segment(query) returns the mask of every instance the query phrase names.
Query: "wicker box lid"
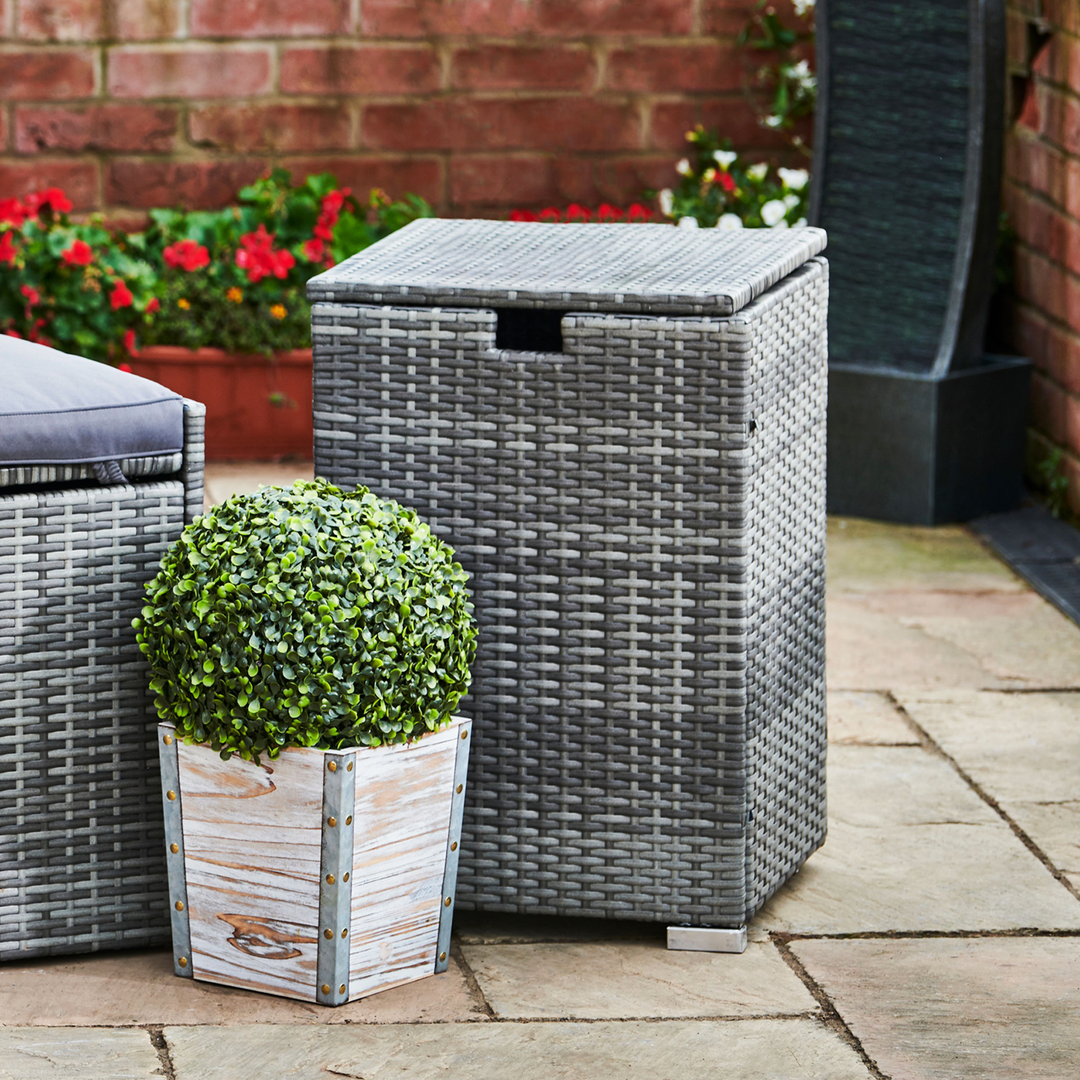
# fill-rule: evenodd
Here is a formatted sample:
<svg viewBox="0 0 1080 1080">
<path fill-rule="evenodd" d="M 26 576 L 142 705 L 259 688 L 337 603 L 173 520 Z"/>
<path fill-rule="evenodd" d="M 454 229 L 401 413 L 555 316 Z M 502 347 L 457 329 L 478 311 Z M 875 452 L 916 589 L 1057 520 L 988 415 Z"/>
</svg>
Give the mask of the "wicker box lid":
<svg viewBox="0 0 1080 1080">
<path fill-rule="evenodd" d="M 407 305 L 548 308 L 568 310 L 731 315 L 826 247 L 826 233 L 818 228 L 734 230 L 684 229 L 656 224 L 558 224 L 469 220 L 420 219 L 308 282 L 309 300 Z"/>
</svg>

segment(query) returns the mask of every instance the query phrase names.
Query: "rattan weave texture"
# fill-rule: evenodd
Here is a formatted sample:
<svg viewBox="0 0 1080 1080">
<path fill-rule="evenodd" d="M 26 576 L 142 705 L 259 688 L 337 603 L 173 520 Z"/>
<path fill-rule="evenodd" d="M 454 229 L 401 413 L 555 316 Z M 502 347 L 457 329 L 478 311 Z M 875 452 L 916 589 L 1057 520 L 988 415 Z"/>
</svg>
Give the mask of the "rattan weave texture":
<svg viewBox="0 0 1080 1080">
<path fill-rule="evenodd" d="M 734 231 L 700 230 L 675 232 L 665 225 L 596 224 L 588 226 L 587 242 L 583 242 L 582 226 L 494 221 L 421 219 L 308 282 L 308 297 L 314 301 L 504 307 L 533 307 L 595 311 L 730 315 L 825 248 L 825 233 L 818 229 Z"/>
<path fill-rule="evenodd" d="M 78 481 L 92 481 L 97 479 L 94 465 L 78 463 L 76 464 L 16 466 L 0 466 L 0 489 L 36 485 L 72 484 Z M 182 468 L 183 453 L 138 458 L 122 459 L 117 463 L 125 478 L 129 480 L 176 473 Z"/>
<path fill-rule="evenodd" d="M 572 313 L 562 317 L 563 352 L 557 355 L 496 350 L 496 311 L 325 303 L 313 307 L 315 473 L 343 486 L 361 483 L 416 508 L 454 547 L 472 579 L 480 636 L 473 689 L 460 709 L 475 721 L 457 904 L 463 908 L 615 917 L 733 926 L 746 920 L 824 839 L 824 505 L 827 265 L 813 258 L 732 316 L 718 317 Z"/>
<path fill-rule="evenodd" d="M 159 559 L 194 512 L 201 512 L 203 406 L 188 402 L 185 409 L 185 459 L 182 474 L 104 488 L 95 482 L 0 494 L 0 960 L 168 942 L 167 883 L 154 715 L 146 668 L 130 624 L 143 605 L 143 584 L 152 577 Z"/>
</svg>

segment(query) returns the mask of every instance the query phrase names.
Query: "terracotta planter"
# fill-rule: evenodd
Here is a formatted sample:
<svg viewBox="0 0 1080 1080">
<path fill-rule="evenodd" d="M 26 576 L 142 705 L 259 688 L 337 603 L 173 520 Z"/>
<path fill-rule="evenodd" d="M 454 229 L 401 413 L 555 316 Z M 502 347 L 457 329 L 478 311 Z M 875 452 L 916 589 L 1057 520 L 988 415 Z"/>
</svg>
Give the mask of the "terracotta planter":
<svg viewBox="0 0 1080 1080">
<path fill-rule="evenodd" d="M 457 716 L 448 727 L 410 744 L 334 751 L 293 747 L 260 767 L 234 756 L 226 763 L 206 745 L 184 745 L 169 724 L 158 725 L 175 969 L 178 976 L 335 1006 L 447 969 L 472 721 Z"/>
<path fill-rule="evenodd" d="M 206 460 L 263 460 L 295 457 L 312 458 L 312 354 L 310 349 L 281 352 L 270 358 L 263 355 L 236 355 L 217 348 L 188 349 L 181 346 L 152 345 L 143 349 L 129 361 L 133 372 L 206 405 Z"/>
</svg>

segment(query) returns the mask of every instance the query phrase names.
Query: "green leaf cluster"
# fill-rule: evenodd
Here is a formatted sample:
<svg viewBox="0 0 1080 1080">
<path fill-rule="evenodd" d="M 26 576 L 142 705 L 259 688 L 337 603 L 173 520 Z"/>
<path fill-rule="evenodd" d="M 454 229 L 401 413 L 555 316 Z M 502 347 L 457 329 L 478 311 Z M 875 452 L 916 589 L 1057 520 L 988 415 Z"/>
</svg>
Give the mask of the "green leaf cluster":
<svg viewBox="0 0 1080 1080">
<path fill-rule="evenodd" d="M 195 520 L 163 558 L 158 575 L 146 586 L 147 603 L 135 624 L 140 648 L 149 661 L 157 713 L 190 742 L 207 742 L 225 758 L 236 752 L 249 761 L 275 757 L 286 747 L 338 748 L 408 742 L 445 724 L 469 686 L 476 634 L 465 574 L 448 547 L 412 512 L 363 488 L 348 493 L 317 479 L 234 497 Z"/>
</svg>

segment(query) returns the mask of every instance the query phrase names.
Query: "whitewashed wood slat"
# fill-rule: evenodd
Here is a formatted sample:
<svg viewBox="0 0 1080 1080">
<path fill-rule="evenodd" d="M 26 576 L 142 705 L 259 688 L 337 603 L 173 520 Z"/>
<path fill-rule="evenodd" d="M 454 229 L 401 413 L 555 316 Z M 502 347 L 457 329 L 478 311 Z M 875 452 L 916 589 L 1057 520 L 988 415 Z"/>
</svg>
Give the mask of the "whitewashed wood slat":
<svg viewBox="0 0 1080 1080">
<path fill-rule="evenodd" d="M 354 832 L 352 930 L 349 991 L 351 1000 L 434 973 L 447 835 L 450 820 L 456 750 L 462 722 L 456 719 L 448 728 L 413 744 L 370 755 L 357 754 Z"/>
<path fill-rule="evenodd" d="M 259 767 L 235 757 L 226 762 L 206 746 L 179 746 L 183 824 L 194 978 L 314 1001 L 318 944 L 318 892 L 322 823 L 322 753 L 316 752 L 285 753 Z"/>
</svg>

